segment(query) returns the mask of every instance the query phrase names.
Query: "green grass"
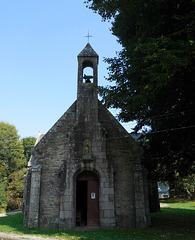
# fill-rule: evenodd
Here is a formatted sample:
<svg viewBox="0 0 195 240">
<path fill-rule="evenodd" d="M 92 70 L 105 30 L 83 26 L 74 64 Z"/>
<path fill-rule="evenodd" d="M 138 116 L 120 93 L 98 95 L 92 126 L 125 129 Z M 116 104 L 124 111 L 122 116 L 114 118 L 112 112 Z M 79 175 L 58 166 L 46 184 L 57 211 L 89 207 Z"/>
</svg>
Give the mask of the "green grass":
<svg viewBox="0 0 195 240">
<path fill-rule="evenodd" d="M 182 209 L 195 210 L 195 202 L 193 201 L 184 201 L 186 200 L 181 201 L 175 200 L 169 199 L 171 200 L 162 200 L 159 202 L 163 203 L 167 203 L 168 205 L 167 209 L 168 208 L 173 208 Z"/>
<path fill-rule="evenodd" d="M 106 230 L 85 232 L 69 231 L 52 230 L 48 230 L 32 229 L 24 228 L 22 224 L 23 220 L 23 216 L 22 214 L 1 218 L 0 219 L 0 232 L 20 234 L 20 235 L 27 234 L 40 235 L 43 237 L 49 237 L 62 240 L 62 239 L 81 240 L 112 240 L 145 239 L 143 240 L 152 239 L 150 240 L 159 239 L 169 239 L 173 240 L 188 239 L 195 239 L 195 202 L 179 202 L 163 201 L 164 203 L 168 203 L 168 206 L 161 209 L 161 212 L 151 214 L 152 224 L 150 228 L 144 229 L 122 229 Z"/>
</svg>

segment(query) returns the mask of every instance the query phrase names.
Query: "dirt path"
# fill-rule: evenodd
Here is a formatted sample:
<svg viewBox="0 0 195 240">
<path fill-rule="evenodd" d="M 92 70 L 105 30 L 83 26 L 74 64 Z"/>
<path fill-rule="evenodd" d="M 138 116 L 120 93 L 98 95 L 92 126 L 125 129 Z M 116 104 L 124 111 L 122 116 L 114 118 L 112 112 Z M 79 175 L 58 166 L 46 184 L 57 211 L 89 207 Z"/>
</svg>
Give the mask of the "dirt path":
<svg viewBox="0 0 195 240">
<path fill-rule="evenodd" d="M 4 217 L 12 215 L 14 215 L 22 213 L 22 211 L 16 211 L 14 212 L 2 213 L 1 212 L 0 217 Z"/>
<path fill-rule="evenodd" d="M 30 240 L 28 239 L 33 240 L 55 240 L 57 239 L 48 238 L 44 238 L 39 236 L 29 235 L 18 235 L 10 233 L 8 234 L 9 233 L 4 233 L 0 232 L 0 240 Z"/>
<path fill-rule="evenodd" d="M 168 204 L 164 203 L 160 203 L 160 207 L 168 207 Z"/>
</svg>

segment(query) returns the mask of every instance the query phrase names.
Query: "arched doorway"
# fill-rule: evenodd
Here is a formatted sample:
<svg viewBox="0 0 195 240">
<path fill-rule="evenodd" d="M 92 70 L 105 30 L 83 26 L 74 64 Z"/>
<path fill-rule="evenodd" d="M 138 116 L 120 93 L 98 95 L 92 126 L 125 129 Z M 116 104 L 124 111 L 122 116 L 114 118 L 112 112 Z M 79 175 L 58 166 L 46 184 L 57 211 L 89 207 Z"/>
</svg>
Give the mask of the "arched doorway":
<svg viewBox="0 0 195 240">
<path fill-rule="evenodd" d="M 97 176 L 95 173 L 88 171 L 84 171 L 77 177 L 76 186 L 76 225 L 79 226 L 98 226 L 99 224 L 99 181 Z"/>
</svg>

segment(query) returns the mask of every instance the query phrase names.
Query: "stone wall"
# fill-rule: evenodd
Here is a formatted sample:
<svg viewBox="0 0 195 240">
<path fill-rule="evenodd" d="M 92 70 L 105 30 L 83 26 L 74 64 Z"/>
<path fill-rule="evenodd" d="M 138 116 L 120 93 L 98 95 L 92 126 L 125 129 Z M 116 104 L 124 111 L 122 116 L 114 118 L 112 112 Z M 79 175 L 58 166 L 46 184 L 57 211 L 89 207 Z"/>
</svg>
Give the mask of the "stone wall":
<svg viewBox="0 0 195 240">
<path fill-rule="evenodd" d="M 143 175 L 143 171 L 135 171 L 135 165 L 140 163 L 141 150 L 139 147 L 126 131 L 104 107 L 100 104 L 98 111 L 99 121 L 95 121 L 92 117 L 87 123 L 82 122 L 82 117 L 79 121 L 76 116 L 77 108 L 76 101 L 69 109 L 42 139 L 34 149 L 33 154 L 35 165 L 41 166 L 41 175 L 35 174 L 33 166 L 29 172 L 28 183 L 31 184 L 27 199 L 31 198 L 30 203 L 26 204 L 24 224 L 29 227 L 71 229 L 75 228 L 76 204 L 76 180 L 79 173 L 85 170 L 95 172 L 99 177 L 99 215 L 100 227 L 104 228 L 123 227 L 146 227 L 149 221 L 148 214 L 148 210 L 145 204 L 147 201 L 146 186 L 146 182 Z M 86 137 L 91 140 L 91 152 L 90 161 L 83 158 L 83 143 Z"/>
<path fill-rule="evenodd" d="M 99 182 L 99 224 L 101 228 L 126 227 L 146 227 L 149 222 L 146 189 L 147 191 L 147 184 L 143 168 L 138 169 L 134 166 L 140 166 L 141 150 L 136 142 L 131 138 L 127 132 L 102 104 L 98 103 L 97 92 L 97 72 L 98 56 L 88 43 L 85 48 L 78 56 L 79 65 L 78 74 L 78 83 L 77 100 L 45 135 L 35 147 L 32 153 L 34 161 L 34 165 L 30 168 L 26 178 L 25 189 L 24 212 L 24 225 L 30 227 L 62 229 L 74 229 L 76 221 L 76 184 L 78 175 L 83 172 L 90 171 L 98 176 Z M 83 82 L 83 69 L 86 67 L 93 67 L 93 83 L 87 82 Z"/>
<path fill-rule="evenodd" d="M 35 160 L 35 164 L 42 166 L 41 180 L 41 184 L 34 180 L 35 175 L 31 175 L 31 187 L 29 197 L 31 196 L 31 204 L 27 205 L 27 209 L 24 222 L 26 226 L 45 228 L 50 228 L 71 229 L 75 227 L 75 208 L 76 204 L 75 200 L 76 178 L 79 173 L 86 170 L 96 172 L 99 176 L 100 180 L 99 197 L 99 215 L 100 225 L 102 228 L 123 227 L 145 227 L 148 223 L 148 213 L 145 204 L 147 199 L 143 177 L 143 171 L 139 172 L 135 171 L 135 163 L 139 164 L 141 150 L 139 147 L 129 135 L 106 109 L 100 105 L 99 110 L 99 122 L 92 119 L 93 123 L 86 129 L 86 125 L 76 122 L 76 102 L 71 107 L 44 137 L 41 141 L 35 148 L 33 154 Z M 82 159 L 83 155 L 83 141 L 86 137 L 90 138 L 92 142 L 92 150 L 91 161 L 86 162 Z M 38 185 L 36 191 L 40 193 L 40 197 L 33 198 L 35 190 L 34 185 Z M 35 174 L 32 167 L 31 173 Z M 37 209 L 33 213 L 33 209 Z"/>
<path fill-rule="evenodd" d="M 109 112 L 106 108 L 99 103 L 99 120 L 103 126 L 106 130 L 107 134 L 107 157 L 109 164 L 113 166 L 114 172 L 114 180 L 115 202 L 116 223 L 118 227 L 144 227 L 148 226 L 150 222 L 149 217 L 149 207 L 144 205 L 148 202 L 147 191 L 147 181 L 144 174 L 144 170 L 140 172 L 138 177 L 135 172 L 135 164 L 138 164 L 140 167 L 140 162 L 142 150 L 136 142 L 132 138 L 127 132 Z M 138 199 L 140 195 L 141 199 Z M 139 191 L 137 190 L 139 187 Z"/>
</svg>

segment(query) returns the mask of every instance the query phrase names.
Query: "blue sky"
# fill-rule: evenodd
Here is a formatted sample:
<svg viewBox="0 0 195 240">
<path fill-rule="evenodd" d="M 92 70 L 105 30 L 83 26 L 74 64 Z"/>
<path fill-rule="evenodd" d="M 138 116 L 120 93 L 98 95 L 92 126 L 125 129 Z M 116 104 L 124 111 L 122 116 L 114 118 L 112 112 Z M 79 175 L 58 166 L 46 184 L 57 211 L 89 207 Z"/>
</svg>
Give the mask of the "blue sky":
<svg viewBox="0 0 195 240">
<path fill-rule="evenodd" d="M 99 85 L 105 85 L 109 84 L 104 78 L 107 74 L 107 64 L 103 62 L 103 57 L 114 57 L 116 52 L 120 50 L 121 46 L 117 43 L 117 39 L 113 36 L 110 30 L 110 23 L 102 22 L 101 17 L 91 10 L 87 9 L 82 0 L 72 0 L 70 1 L 62 0 L 0 0 L 0 121 L 8 122 L 16 127 L 21 138 L 32 136 L 37 137 L 39 131 L 42 133 L 46 133 L 76 99 L 77 83 L 77 56 L 87 43 L 86 34 L 94 35 L 90 39 L 90 43 L 100 58 L 98 76 Z M 132 124 L 125 124 L 127 129 L 131 130 Z M 117 113 L 112 111 L 114 115 Z"/>
</svg>

